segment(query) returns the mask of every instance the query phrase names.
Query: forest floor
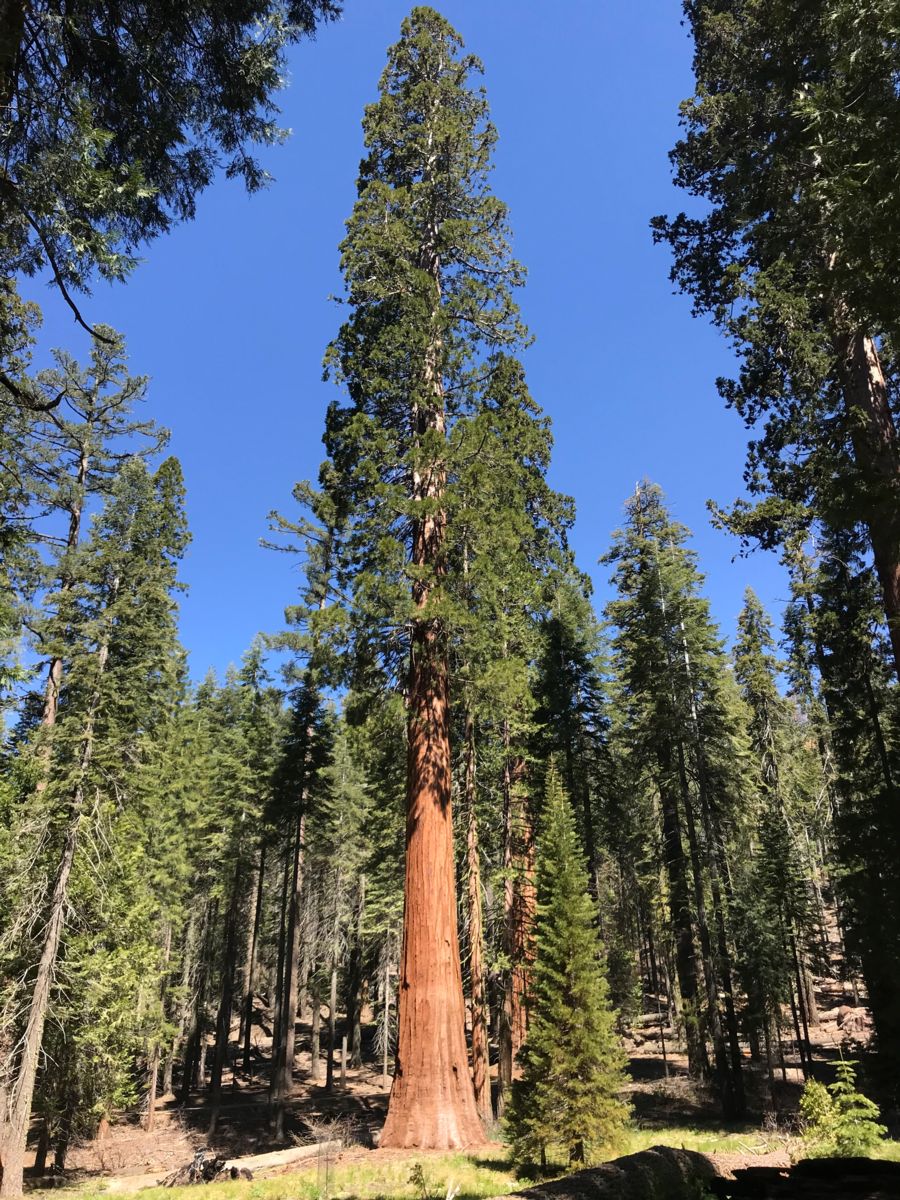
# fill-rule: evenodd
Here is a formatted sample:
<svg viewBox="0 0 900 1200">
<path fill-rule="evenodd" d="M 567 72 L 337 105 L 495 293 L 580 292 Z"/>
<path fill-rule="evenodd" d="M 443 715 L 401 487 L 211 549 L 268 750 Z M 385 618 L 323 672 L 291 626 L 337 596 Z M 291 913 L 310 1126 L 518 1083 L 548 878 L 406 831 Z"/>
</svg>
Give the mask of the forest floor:
<svg viewBox="0 0 900 1200">
<path fill-rule="evenodd" d="M 202 1091 L 182 1105 L 172 1096 L 161 1098 L 153 1131 L 142 1129 L 142 1114 L 135 1113 L 106 1128 L 101 1138 L 71 1150 L 65 1175 L 54 1184 L 71 1186 L 82 1200 L 103 1194 L 141 1192 L 147 1200 L 164 1195 L 174 1200 L 186 1189 L 156 1191 L 154 1185 L 204 1147 L 227 1160 L 294 1146 L 342 1140 L 342 1151 L 325 1150 L 301 1164 L 266 1171 L 266 1179 L 205 1185 L 206 1200 L 320 1200 L 324 1197 L 397 1198 L 404 1200 L 443 1200 L 452 1186 L 461 1200 L 508 1195 L 517 1185 L 499 1129 L 492 1132 L 496 1139 L 473 1155 L 375 1149 L 389 1096 L 380 1068 L 349 1069 L 343 1086 L 337 1066 L 333 1091 L 324 1089 L 324 1061 L 315 1080 L 311 1076 L 310 1027 L 299 1025 L 294 1089 L 287 1120 L 288 1142 L 275 1143 L 268 1125 L 269 1036 L 262 1010 L 254 1027 L 253 1071 L 228 1074 L 214 1136 L 209 1134 L 210 1108 Z M 629 1055 L 631 1081 L 625 1092 L 634 1112 L 627 1143 L 610 1148 L 610 1157 L 662 1143 L 710 1154 L 725 1172 L 750 1164 L 787 1165 L 800 1151 L 796 1114 L 804 1079 L 795 1041 L 785 1041 L 776 1077 L 774 1110 L 764 1070 L 747 1060 L 749 1119 L 739 1124 L 724 1126 L 712 1092 L 688 1078 L 686 1058 L 672 1042 L 672 1030 L 664 1027 L 662 1043 L 658 1019 L 648 1016 L 636 1023 L 625 1043 Z M 871 1029 L 867 1010 L 837 982 L 818 981 L 819 1020 L 809 1028 L 816 1076 L 830 1082 L 834 1061 L 843 1053 L 866 1063 Z M 900 1142 L 887 1142 L 883 1156 L 900 1159 Z M 374 1028 L 369 1024 L 363 1050 L 370 1049 Z M 423 1169 L 414 1182 L 409 1176 L 418 1163 Z M 47 1182 L 34 1180 L 35 1196 Z"/>
</svg>

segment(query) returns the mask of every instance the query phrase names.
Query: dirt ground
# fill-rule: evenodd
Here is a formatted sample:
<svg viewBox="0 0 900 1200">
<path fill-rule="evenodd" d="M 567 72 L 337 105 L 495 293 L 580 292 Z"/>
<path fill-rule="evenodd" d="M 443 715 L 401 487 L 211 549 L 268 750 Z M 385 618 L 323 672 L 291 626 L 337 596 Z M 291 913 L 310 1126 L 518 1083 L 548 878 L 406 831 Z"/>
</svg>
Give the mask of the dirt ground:
<svg viewBox="0 0 900 1200">
<path fill-rule="evenodd" d="M 271 1044 L 262 1010 L 254 1027 L 254 1053 L 251 1073 L 228 1071 L 215 1136 L 208 1136 L 210 1110 L 203 1092 L 192 1096 L 189 1104 L 181 1105 L 173 1095 L 160 1098 L 153 1132 L 143 1129 L 144 1113 L 127 1114 L 106 1128 L 99 1139 L 72 1149 L 65 1174 L 72 1179 L 104 1176 L 106 1190 L 129 1191 L 152 1184 L 191 1159 L 196 1150 L 204 1147 L 229 1160 L 284 1148 L 273 1140 L 268 1124 L 268 1069 Z M 349 1069 L 343 1087 L 336 1067 L 334 1091 L 325 1091 L 323 1061 L 318 1081 L 311 1078 L 310 1028 L 299 1024 L 294 1090 L 287 1119 L 288 1145 L 300 1145 L 340 1137 L 348 1147 L 340 1157 L 370 1155 L 377 1143 L 389 1096 L 380 1068 Z M 722 1128 L 713 1095 L 688 1077 L 686 1060 L 674 1041 L 674 1030 L 664 1028 L 665 1058 L 657 1019 L 645 1016 L 625 1040 L 632 1081 L 626 1090 L 636 1121 L 642 1129 L 663 1131 L 670 1127 Z M 804 1081 L 795 1043 L 785 1040 L 783 1070 L 779 1063 L 776 1084 L 777 1112 L 773 1109 L 763 1069 L 746 1058 L 750 1115 L 737 1153 L 717 1154 L 716 1159 L 726 1171 L 751 1163 L 781 1165 L 788 1161 L 784 1135 L 794 1131 L 796 1107 Z M 830 1065 L 841 1053 L 865 1057 L 871 1029 L 868 1013 L 853 994 L 827 979 L 817 985 L 818 1021 L 809 1028 L 817 1074 L 828 1080 Z M 374 1029 L 366 1028 L 370 1044 Z"/>
</svg>

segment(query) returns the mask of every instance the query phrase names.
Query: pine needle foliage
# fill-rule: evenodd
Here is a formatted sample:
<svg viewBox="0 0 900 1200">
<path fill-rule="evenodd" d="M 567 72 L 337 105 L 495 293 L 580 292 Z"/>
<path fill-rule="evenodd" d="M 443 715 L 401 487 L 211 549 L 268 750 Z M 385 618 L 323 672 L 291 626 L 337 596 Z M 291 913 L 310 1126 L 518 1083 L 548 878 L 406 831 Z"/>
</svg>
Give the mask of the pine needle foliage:
<svg viewBox="0 0 900 1200">
<path fill-rule="evenodd" d="M 836 1066 L 837 1079 L 827 1086 L 813 1079 L 807 1083 L 800 1101 L 800 1109 L 807 1123 L 804 1138 L 810 1157 L 849 1157 L 870 1156 L 888 1131 L 877 1120 L 879 1113 L 877 1105 L 857 1089 L 855 1061 L 841 1059 Z"/>
<path fill-rule="evenodd" d="M 537 909 L 529 1034 L 519 1057 L 523 1075 L 514 1085 L 507 1123 L 514 1159 L 520 1167 L 546 1166 L 549 1148 L 561 1146 L 570 1164 L 589 1161 L 600 1149 L 620 1139 L 628 1118 L 628 1107 L 618 1098 L 624 1082 L 625 1056 L 616 1037 L 603 955 L 573 814 L 554 767 L 548 773 L 542 836 L 539 841 L 537 868 Z"/>
</svg>

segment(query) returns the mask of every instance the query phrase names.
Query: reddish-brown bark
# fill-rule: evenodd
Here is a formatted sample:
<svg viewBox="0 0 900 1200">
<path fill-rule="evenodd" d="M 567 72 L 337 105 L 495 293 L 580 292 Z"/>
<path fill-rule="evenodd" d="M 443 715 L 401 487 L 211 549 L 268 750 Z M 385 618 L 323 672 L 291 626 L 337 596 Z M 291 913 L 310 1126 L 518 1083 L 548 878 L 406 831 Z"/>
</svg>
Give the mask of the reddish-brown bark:
<svg viewBox="0 0 900 1200">
<path fill-rule="evenodd" d="M 476 1107 L 484 1120 L 491 1117 L 491 1096 L 490 1092 L 488 1030 L 486 1015 L 486 994 L 484 965 L 483 922 L 478 831 L 475 801 L 475 754 L 474 723 L 471 713 L 467 711 L 465 727 L 466 748 L 465 769 L 465 793 L 467 813 L 467 857 L 468 879 L 467 895 L 469 926 L 469 966 L 471 1001 L 471 1038 L 473 1087 Z"/>
<path fill-rule="evenodd" d="M 504 904 L 504 952 L 508 965 L 505 974 L 504 994 L 498 1034 L 499 1053 L 496 1113 L 499 1118 L 503 1113 L 510 1086 L 516 1073 L 516 1058 L 527 1034 L 527 991 L 530 955 L 530 934 L 536 901 L 534 887 L 534 850 L 531 820 L 523 787 L 526 771 L 526 761 L 520 756 L 507 754 L 503 777 L 504 815 L 503 826 Z M 504 729 L 504 739 L 509 746 L 508 729 Z"/>
<path fill-rule="evenodd" d="M 446 657 L 437 644 L 433 628 L 417 629 L 412 658 L 408 747 L 408 789 L 404 923 L 400 973 L 397 1062 L 381 1146 L 453 1149 L 479 1144 L 485 1139 L 474 1098 L 465 1037 L 465 1017 L 458 941 L 450 785 L 449 701 Z"/>
<path fill-rule="evenodd" d="M 511 1043 L 513 1059 L 513 1077 L 517 1075 L 516 1059 L 527 1035 L 528 1016 L 527 1009 L 530 975 L 533 958 L 532 934 L 536 907 L 535 872 L 535 850 L 532 819 L 527 802 L 523 800 L 520 807 L 518 859 L 514 893 L 511 946 L 512 968 Z"/>
<path fill-rule="evenodd" d="M 398 1010 L 398 1045 L 394 1079 L 381 1146 L 457 1149 L 485 1141 L 475 1102 L 465 1037 L 465 1012 L 458 938 L 455 869 L 451 801 L 449 667 L 446 634 L 441 618 L 429 611 L 434 590 L 443 575 L 446 516 L 441 507 L 446 485 L 445 464 L 438 458 L 413 468 L 410 498 L 422 508 L 414 517 L 411 560 L 417 570 L 411 594 L 418 615 L 412 623 L 409 674 L 405 896 Z M 429 435 L 445 436 L 445 414 L 436 343 L 425 356 L 425 401 L 413 404 L 411 426 L 417 447 Z M 437 299 L 440 294 L 437 258 L 429 251 L 422 256 L 435 279 Z"/>
</svg>

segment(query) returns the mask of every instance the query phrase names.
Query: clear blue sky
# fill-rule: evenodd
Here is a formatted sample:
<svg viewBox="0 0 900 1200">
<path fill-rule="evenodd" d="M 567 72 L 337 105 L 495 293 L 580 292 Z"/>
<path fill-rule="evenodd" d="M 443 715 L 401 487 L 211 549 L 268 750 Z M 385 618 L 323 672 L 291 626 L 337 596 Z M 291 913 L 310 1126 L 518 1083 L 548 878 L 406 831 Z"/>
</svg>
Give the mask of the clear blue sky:
<svg viewBox="0 0 900 1200">
<path fill-rule="evenodd" d="M 677 0 L 647 0 L 627 5 L 586 0 L 444 0 L 441 9 L 485 64 L 485 82 L 499 136 L 494 189 L 510 206 L 516 253 L 530 274 L 521 303 L 537 341 L 526 358 L 532 392 L 552 418 L 556 441 L 551 483 L 576 498 L 578 517 L 573 542 L 580 566 L 594 575 L 598 604 L 607 595 L 604 570 L 596 566 L 636 479 L 646 475 L 662 484 L 678 518 L 693 528 L 716 618 L 730 635 L 747 582 L 773 607 L 779 607 L 787 587 L 772 555 L 732 563 L 737 543 L 708 526 L 706 498 L 728 501 L 739 493 L 745 436 L 740 420 L 722 407 L 713 381 L 732 366 L 721 336 L 690 316 L 688 301 L 670 291 L 667 249 L 651 245 L 649 217 L 683 204 L 670 181 L 667 153 L 676 136 L 677 103 L 691 92 L 690 49 Z M 193 542 L 182 573 L 191 590 L 182 605 L 182 634 L 195 676 L 237 660 L 258 629 L 276 630 L 298 584 L 289 559 L 258 548 L 269 509 L 289 506 L 292 483 L 317 472 L 325 407 L 334 391 L 321 381 L 321 357 L 341 315 L 328 296 L 340 291 L 337 246 L 352 204 L 362 146 L 360 120 L 409 5 L 392 0 L 346 0 L 344 19 L 292 53 L 290 86 L 283 96 L 284 121 L 294 135 L 265 158 L 277 180 L 267 192 L 248 198 L 237 183 L 220 182 L 200 199 L 197 219 L 154 244 L 127 286 L 100 288 L 84 307 L 89 320 L 109 323 L 126 333 L 133 371 L 152 375 L 149 410 L 173 431 L 171 448 L 184 463 Z M 54 297 L 45 296 L 45 342 L 82 351 L 84 341 Z"/>
</svg>

